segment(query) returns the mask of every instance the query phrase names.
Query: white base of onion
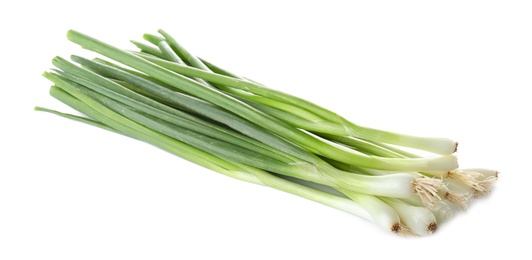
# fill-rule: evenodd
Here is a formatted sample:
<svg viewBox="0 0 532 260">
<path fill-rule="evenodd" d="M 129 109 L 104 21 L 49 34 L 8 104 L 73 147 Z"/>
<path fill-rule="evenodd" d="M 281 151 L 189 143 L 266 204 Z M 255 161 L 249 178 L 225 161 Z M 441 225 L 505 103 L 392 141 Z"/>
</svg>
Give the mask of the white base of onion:
<svg viewBox="0 0 532 260">
<path fill-rule="evenodd" d="M 497 182 L 497 178 L 495 177 L 489 177 L 485 179 L 479 181 L 479 184 L 484 187 L 485 187 L 485 192 L 483 193 L 476 194 L 475 192 L 474 196 L 475 198 L 479 198 L 487 196 L 491 191 L 491 187 Z"/>
<path fill-rule="evenodd" d="M 458 184 L 457 182 L 452 179 L 446 178 L 444 181 L 444 187 L 440 191 L 438 195 L 445 201 L 455 205 L 463 209 L 467 208 L 469 200 L 473 194 L 471 189 L 462 185 Z"/>
<path fill-rule="evenodd" d="M 449 202 L 450 201 L 438 200 L 440 201 L 436 201 L 434 207 L 430 210 L 434 215 L 436 218 L 436 222 L 438 223 L 442 223 L 446 221 L 454 216 L 456 212 L 460 210 L 458 207 Z M 412 206 L 423 207 L 423 205 L 417 196 L 405 199 L 401 199 L 402 202 L 412 205 Z M 407 230 L 409 229 L 404 229 Z M 413 233 L 415 232 L 410 232 Z"/>
<path fill-rule="evenodd" d="M 421 143 L 421 148 L 434 153 L 439 154 L 445 155 L 452 154 L 456 152 L 458 147 L 458 142 L 445 138 L 430 138 L 438 142 L 429 143 L 431 144 L 430 146 L 425 148 L 423 143 L 422 145 Z"/>
<path fill-rule="evenodd" d="M 310 172 L 319 175 L 319 178 L 329 182 L 329 186 L 342 188 L 370 195 L 391 197 L 404 198 L 411 196 L 414 191 L 412 187 L 417 177 L 416 175 L 405 173 L 394 173 L 377 176 L 372 176 L 359 174 L 355 174 L 343 171 L 331 167 L 321 170 L 303 172 L 307 174 Z"/>
<path fill-rule="evenodd" d="M 418 173 L 395 173 L 391 172 L 364 168 L 365 173 L 372 175 L 372 177 L 365 176 L 369 181 L 364 183 L 364 189 L 357 188 L 352 190 L 378 196 L 401 198 L 407 198 L 418 195 L 424 205 L 430 208 L 434 205 L 434 202 L 441 199 L 438 194 L 441 190 L 445 191 L 446 189 L 442 179 L 438 178 L 432 178 L 426 177 Z"/>
<path fill-rule="evenodd" d="M 384 202 L 393 208 L 398 214 L 403 224 L 407 226 L 410 231 L 417 235 L 429 235 L 435 232 L 438 226 L 434 214 L 428 209 L 424 207 L 419 207 L 410 205 L 399 200 L 390 198 L 381 198 Z"/>
<path fill-rule="evenodd" d="M 449 201 L 442 200 L 437 202 L 432 210 L 432 211 L 435 216 L 438 223 L 443 223 L 449 220 L 462 210 L 459 206 Z"/>
<path fill-rule="evenodd" d="M 466 169 L 462 169 L 463 171 L 470 172 L 476 172 L 482 175 L 478 177 L 481 180 L 486 179 L 490 177 L 495 177 L 493 178 L 498 179 L 499 172 L 496 170 L 481 168 L 470 168 Z"/>
<path fill-rule="evenodd" d="M 382 228 L 386 230 L 391 231 L 395 233 L 402 233 L 403 231 L 398 213 L 390 206 L 374 196 L 358 193 L 349 190 L 337 189 L 344 194 L 365 210 L 371 217 L 373 222 Z"/>
<path fill-rule="evenodd" d="M 466 194 L 466 196 L 470 198 L 473 197 L 475 191 L 470 187 L 458 182 L 455 180 L 451 178 L 447 178 L 443 180 L 448 190 L 455 193 L 462 193 Z"/>
</svg>

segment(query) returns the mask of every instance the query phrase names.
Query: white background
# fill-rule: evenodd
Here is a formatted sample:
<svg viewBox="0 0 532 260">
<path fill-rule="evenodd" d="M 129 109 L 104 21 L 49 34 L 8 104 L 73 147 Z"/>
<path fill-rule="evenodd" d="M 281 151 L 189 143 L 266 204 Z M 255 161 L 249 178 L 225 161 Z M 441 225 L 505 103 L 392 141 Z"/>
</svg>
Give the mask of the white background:
<svg viewBox="0 0 532 260">
<path fill-rule="evenodd" d="M 1 7 L 2 60 L 0 185 L 0 259 L 369 259 L 389 257 L 415 259 L 480 259 L 530 255 L 527 241 L 532 230 L 530 222 L 531 147 L 530 106 L 532 79 L 532 9 L 528 1 L 322 1 L 293 1 L 254 3 L 250 1 L 152 1 L 139 2 L 87 1 L 7 1 Z M 68 41 L 64 33 L 72 28 L 124 48 L 132 48 L 129 39 L 140 40 L 142 34 L 164 28 L 194 53 L 233 71 L 273 87 L 308 99 L 331 109 L 360 124 L 418 135 L 451 137 L 460 142 L 459 158 L 461 166 L 495 168 L 501 170 L 501 178 L 491 196 L 472 205 L 468 211 L 444 225 L 432 237 L 404 238 L 390 234 L 359 218 L 304 199 L 271 189 L 234 180 L 194 165 L 149 145 L 92 127 L 32 110 L 35 105 L 72 111 L 47 95 L 49 84 L 40 74 L 51 67 L 51 59 L 57 55 L 82 54 L 90 58 L 94 56 Z"/>
</svg>

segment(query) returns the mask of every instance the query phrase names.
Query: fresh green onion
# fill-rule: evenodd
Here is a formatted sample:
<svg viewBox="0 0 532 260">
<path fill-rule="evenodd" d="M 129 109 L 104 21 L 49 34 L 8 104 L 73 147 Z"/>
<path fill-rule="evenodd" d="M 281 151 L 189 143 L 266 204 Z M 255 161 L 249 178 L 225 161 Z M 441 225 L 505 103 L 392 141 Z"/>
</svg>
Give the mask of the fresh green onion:
<svg viewBox="0 0 532 260">
<path fill-rule="evenodd" d="M 52 63 L 56 68 L 42 74 L 54 84 L 50 89 L 50 95 L 88 117 L 77 116 L 40 107 L 34 109 L 85 123 L 146 142 L 206 168 L 237 179 L 282 190 L 362 217 L 389 231 L 425 235 L 433 233 L 440 222 L 445 221 L 467 205 L 468 200 L 487 194 L 498 176 L 498 172 L 485 169 L 457 169 L 457 160 L 453 154 L 457 143 L 449 139 L 417 137 L 358 126 L 333 112 L 300 98 L 269 88 L 250 79 L 238 76 L 190 53 L 169 34 L 159 29 L 161 36 L 144 33 L 146 43 L 131 41 L 140 51 L 124 51 L 73 30 L 66 33 L 69 39 L 87 49 L 103 55 L 115 61 L 111 62 L 97 58 L 92 60 L 73 55 L 71 62 L 59 57 L 53 58 Z M 405 150 L 399 146 L 415 148 L 438 154 L 434 157 L 423 157 Z"/>
</svg>

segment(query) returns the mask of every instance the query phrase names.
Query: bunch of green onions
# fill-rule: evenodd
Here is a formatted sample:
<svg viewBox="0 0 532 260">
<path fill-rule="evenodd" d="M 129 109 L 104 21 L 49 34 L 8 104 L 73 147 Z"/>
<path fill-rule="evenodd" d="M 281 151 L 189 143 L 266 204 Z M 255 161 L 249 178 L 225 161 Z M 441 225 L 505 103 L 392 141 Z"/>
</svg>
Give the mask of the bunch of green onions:
<svg viewBox="0 0 532 260">
<path fill-rule="evenodd" d="M 91 60 L 76 56 L 71 57 L 72 62 L 57 56 L 52 62 L 55 68 L 43 75 L 53 83 L 50 92 L 51 96 L 87 116 L 77 116 L 39 107 L 35 110 L 49 112 L 125 135 L 151 144 L 204 167 L 237 179 L 278 189 L 360 216 L 391 232 L 424 235 L 432 233 L 437 229 L 437 223 L 447 220 L 456 212 L 467 207 L 468 199 L 487 195 L 499 172 L 485 169 L 458 169 L 457 158 L 453 155 L 458 144 L 450 139 L 418 137 L 363 127 L 311 102 L 267 87 L 249 79 L 238 76 L 190 53 L 166 32 L 159 30 L 160 35 L 144 34 L 145 42 L 132 41 L 141 51 L 122 50 L 71 29 L 67 34 L 68 39 L 84 48 L 106 56 L 108 60 L 96 58 Z M 401 147 L 408 147 L 432 153 L 432 157 L 424 157 L 405 151 Z"/>
</svg>

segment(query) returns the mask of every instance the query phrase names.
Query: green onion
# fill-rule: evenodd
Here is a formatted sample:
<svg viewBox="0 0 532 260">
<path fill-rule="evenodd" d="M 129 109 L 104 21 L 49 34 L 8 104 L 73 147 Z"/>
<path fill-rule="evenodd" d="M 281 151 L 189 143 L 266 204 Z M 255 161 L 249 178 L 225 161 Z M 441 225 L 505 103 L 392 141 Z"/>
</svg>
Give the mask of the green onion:
<svg viewBox="0 0 532 260">
<path fill-rule="evenodd" d="M 498 176 L 498 172 L 485 169 L 457 169 L 457 158 L 453 154 L 457 143 L 449 139 L 417 137 L 359 126 L 328 110 L 303 99 L 269 88 L 250 79 L 238 76 L 190 53 L 169 34 L 159 29 L 160 36 L 144 33 L 146 43 L 131 41 L 141 51 L 124 51 L 73 30 L 66 33 L 69 39 L 87 49 L 103 55 L 115 61 L 111 62 L 97 58 L 92 60 L 73 55 L 71 62 L 59 57 L 53 58 L 52 63 L 56 68 L 42 74 L 54 84 L 50 89 L 50 95 L 88 117 L 82 117 L 40 107 L 34 109 L 85 123 L 146 142 L 206 168 L 237 179 L 282 190 L 362 217 L 389 231 L 425 235 L 433 233 L 438 226 L 437 222 L 445 221 L 467 205 L 468 200 L 488 193 Z M 394 145 L 415 148 L 438 154 L 434 157 L 422 157 Z"/>
</svg>

